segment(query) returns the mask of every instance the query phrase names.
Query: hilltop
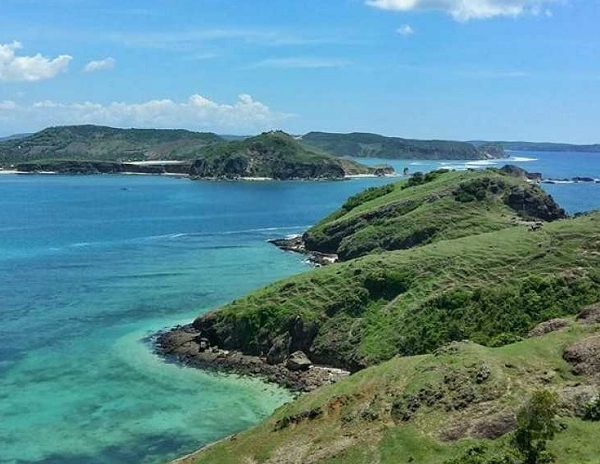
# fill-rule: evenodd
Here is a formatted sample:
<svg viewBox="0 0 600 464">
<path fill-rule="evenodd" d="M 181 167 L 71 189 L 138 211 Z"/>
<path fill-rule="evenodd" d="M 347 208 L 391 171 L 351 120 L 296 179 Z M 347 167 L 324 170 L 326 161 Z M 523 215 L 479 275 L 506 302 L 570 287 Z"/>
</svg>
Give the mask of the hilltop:
<svg viewBox="0 0 600 464">
<path fill-rule="evenodd" d="M 451 172 L 440 170 L 424 174 L 417 173 L 406 182 L 369 189 L 347 200 L 342 207 L 304 233 L 303 239 L 306 250 L 338 255 L 341 260 L 346 260 L 377 251 L 404 249 L 433 242 L 493 231 L 528 222 L 557 220 L 565 217 L 564 211 L 539 186 L 527 183 L 524 171 L 511 167 L 498 170 L 489 169 L 473 172 Z"/>
<path fill-rule="evenodd" d="M 393 169 L 388 167 L 374 168 L 365 166 L 350 160 L 344 160 L 313 150 L 308 149 L 302 145 L 293 137 L 281 131 L 274 131 L 261 134 L 257 136 L 210 146 L 205 149 L 201 158 L 192 165 L 191 172 L 192 176 L 203 178 L 270 178 L 283 180 L 290 179 L 340 179 L 346 176 L 366 174 L 380 175 L 392 173 Z"/>
<path fill-rule="evenodd" d="M 477 148 L 472 143 L 454 141 L 432 140 L 418 140 L 395 137 L 387 137 L 382 135 L 367 133 L 351 133 L 347 134 L 318 132 L 310 132 L 300 138 L 305 145 L 323 150 L 338 156 L 401 159 L 450 159 L 473 160 L 505 157 L 502 148 L 487 144 Z"/>
<path fill-rule="evenodd" d="M 201 133 L 184 130 L 150 129 L 126 129 L 89 125 L 69 126 L 51 127 L 30 135 L 0 142 L 0 164 L 10 164 L 44 160 L 71 160 L 118 161 L 175 160 L 194 159 L 198 157 L 204 147 L 224 141 L 214 133 Z"/>
</svg>

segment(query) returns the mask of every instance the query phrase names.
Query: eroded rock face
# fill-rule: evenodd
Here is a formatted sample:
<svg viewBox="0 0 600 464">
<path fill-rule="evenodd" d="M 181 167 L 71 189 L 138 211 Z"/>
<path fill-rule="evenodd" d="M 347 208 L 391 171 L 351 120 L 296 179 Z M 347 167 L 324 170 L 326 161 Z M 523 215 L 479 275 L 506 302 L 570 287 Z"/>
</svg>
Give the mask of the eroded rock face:
<svg viewBox="0 0 600 464">
<path fill-rule="evenodd" d="M 548 333 L 554 332 L 563 329 L 569 325 L 569 321 L 565 319 L 551 319 L 551 320 L 543 322 L 539 324 L 528 333 L 528 337 L 537 337 L 542 336 Z"/>
<path fill-rule="evenodd" d="M 586 338 L 579 342 L 573 344 L 566 348 L 562 357 L 573 366 L 573 372 L 580 375 L 596 375 L 600 374 L 600 335 L 595 335 Z"/>
<path fill-rule="evenodd" d="M 593 398 L 595 398 L 598 393 L 597 387 L 592 385 L 575 385 L 573 386 L 568 386 L 561 391 L 559 396 L 560 400 L 560 406 L 562 414 L 583 418 L 586 412 L 586 407 Z"/>
<path fill-rule="evenodd" d="M 596 303 L 585 308 L 583 310 L 577 317 L 578 321 L 583 324 L 591 324 L 600 323 L 600 303 Z"/>
<path fill-rule="evenodd" d="M 309 369 L 312 365 L 312 363 L 308 357 L 301 351 L 296 351 L 289 356 L 286 362 L 286 366 L 289 370 L 296 371 L 304 371 Z"/>
<path fill-rule="evenodd" d="M 567 218 L 566 212 L 561 208 L 558 205 L 550 195 L 543 194 L 539 188 L 534 186 L 522 187 L 524 186 L 516 186 L 511 189 L 509 194 L 505 199 L 505 203 L 514 210 L 524 217 L 542 219 L 540 220 L 551 221 Z"/>
</svg>

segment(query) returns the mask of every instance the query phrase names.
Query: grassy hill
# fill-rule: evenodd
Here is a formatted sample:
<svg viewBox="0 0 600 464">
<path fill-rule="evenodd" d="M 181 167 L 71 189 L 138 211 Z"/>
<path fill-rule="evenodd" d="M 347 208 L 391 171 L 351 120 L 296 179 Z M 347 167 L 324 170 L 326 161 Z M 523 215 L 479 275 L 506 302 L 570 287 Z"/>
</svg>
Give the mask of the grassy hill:
<svg viewBox="0 0 600 464">
<path fill-rule="evenodd" d="M 358 157 L 368 157 L 398 159 L 457 159 L 474 160 L 503 157 L 503 151 L 496 147 L 483 145 L 478 148 L 469 143 L 463 142 L 436 140 L 417 140 L 394 137 L 388 137 L 376 134 L 366 133 L 351 133 L 347 134 L 316 132 L 311 132 L 301 137 L 305 145 L 321 149 L 337 156 Z"/>
<path fill-rule="evenodd" d="M 411 357 L 399 357 L 360 372 L 334 385 L 325 387 L 282 407 L 259 426 L 218 443 L 177 463 L 182 464 L 234 464 L 243 463 L 286 464 L 306 463 L 337 464 L 458 464 L 498 464 L 502 461 L 465 459 L 466 450 L 484 449 L 489 456 L 510 445 L 516 423 L 515 415 L 530 395 L 542 389 L 558 394 L 561 430 L 548 445 L 559 464 L 596 464 L 600 455 L 600 442 L 592 437 L 600 436 L 600 421 L 583 420 L 585 408 L 599 391 L 593 376 L 573 373 L 573 367 L 563 359 L 565 349 L 583 342 L 598 339 L 600 325 L 585 325 L 570 319 L 566 329 L 499 348 L 489 348 L 470 342 L 451 344 L 431 354 Z"/>
<path fill-rule="evenodd" d="M 354 372 L 351 376 L 298 398 L 253 429 L 224 440 L 178 462 L 182 464 L 243 463 L 286 464 L 306 463 L 341 464 L 524 464 L 526 460 L 498 460 L 491 455 L 513 452 L 515 432 L 526 400 L 541 390 L 557 395 L 561 427 L 548 447 L 560 464 L 597 464 L 600 444 L 589 438 L 600 433 L 600 403 L 591 415 L 593 400 L 600 395 L 600 212 L 538 224 L 517 224 L 524 219 L 555 219 L 563 213 L 543 192 L 526 184 L 518 171 L 510 169 L 479 172 L 438 172 L 429 177 L 362 192 L 322 223 L 362 216 L 361 227 L 387 227 L 378 215 L 363 216 L 409 200 L 420 213 L 387 231 L 400 233 L 403 226 L 425 227 L 442 216 L 446 225 L 430 243 L 395 251 L 367 250 L 364 256 L 317 269 L 274 283 L 195 320 L 185 337 L 253 355 L 302 349 L 313 363 L 346 368 Z M 505 201 L 517 188 L 520 201 Z M 391 220 L 405 221 L 400 214 Z"/>
<path fill-rule="evenodd" d="M 474 172 L 455 172 L 437 171 L 422 175 L 415 175 L 409 181 L 367 190 L 351 198 L 339 209 L 306 232 L 303 237 L 307 250 L 338 254 L 342 261 L 377 251 L 403 249 L 438 241 L 498 230 L 526 221 L 548 221 L 564 217 L 564 211 L 540 188 L 525 181 L 523 170 L 506 168 L 506 170 L 485 170 Z"/>
<path fill-rule="evenodd" d="M 193 159 L 198 158 L 204 148 L 212 144 L 222 142 L 221 137 L 211 133 L 200 133 L 183 130 L 141 129 L 125 129 L 88 125 L 66 126 L 48 128 L 26 137 L 0 142 L 0 164 L 11 164 L 30 161 L 55 159 L 70 160 L 119 161 L 129 161 L 185 159 Z"/>
<path fill-rule="evenodd" d="M 523 225 L 494 232 L 439 242 L 411 249 L 370 255 L 322 268 L 272 284 L 195 320 L 193 326 L 211 339 L 211 344 L 252 354 L 266 353 L 284 339 L 291 339 L 291 345 L 302 346 L 313 362 L 356 370 L 387 360 L 398 354 L 412 355 L 430 352 L 446 343 L 467 338 L 482 344 L 497 345 L 516 340 L 539 322 L 555 317 L 576 313 L 582 306 L 600 300 L 600 212 L 588 216 L 549 223 L 536 232 Z M 298 325 L 298 317 L 302 320 L 303 331 L 297 333 L 289 329 Z"/>
<path fill-rule="evenodd" d="M 291 136 L 279 131 L 264 133 L 254 137 L 210 146 L 203 151 L 203 156 L 192 165 L 192 175 L 203 178 L 224 178 L 265 177 L 285 180 L 299 178 L 305 179 L 332 178 L 342 178 L 347 175 L 364 174 L 373 174 L 382 171 L 375 168 L 368 167 L 349 160 L 342 160 L 314 150 L 307 149 Z"/>
</svg>

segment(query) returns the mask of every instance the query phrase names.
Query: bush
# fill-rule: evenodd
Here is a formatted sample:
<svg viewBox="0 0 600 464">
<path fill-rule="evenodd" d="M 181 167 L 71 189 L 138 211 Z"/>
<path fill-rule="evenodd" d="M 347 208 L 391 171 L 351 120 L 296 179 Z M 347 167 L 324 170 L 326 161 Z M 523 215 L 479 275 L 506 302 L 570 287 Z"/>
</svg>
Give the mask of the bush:
<svg viewBox="0 0 600 464">
<path fill-rule="evenodd" d="M 547 443 L 553 439 L 555 434 L 559 431 L 559 426 L 556 420 L 558 408 L 558 400 L 556 394 L 545 390 L 541 390 L 534 393 L 529 400 L 518 413 L 517 418 L 518 427 L 512 441 L 515 450 L 522 460 L 523 464 L 543 464 L 553 462 L 554 458 L 547 450 Z"/>
<path fill-rule="evenodd" d="M 593 421 L 600 421 L 600 393 L 586 405 L 584 416 L 584 420 Z"/>
</svg>

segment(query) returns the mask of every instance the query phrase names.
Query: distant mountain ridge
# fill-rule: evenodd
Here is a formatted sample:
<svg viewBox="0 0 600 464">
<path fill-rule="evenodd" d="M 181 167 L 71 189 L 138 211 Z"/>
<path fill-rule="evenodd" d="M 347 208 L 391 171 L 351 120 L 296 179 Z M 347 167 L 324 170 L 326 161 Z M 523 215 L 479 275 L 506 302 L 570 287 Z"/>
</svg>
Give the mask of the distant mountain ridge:
<svg viewBox="0 0 600 464">
<path fill-rule="evenodd" d="M 309 132 L 300 138 L 305 145 L 320 149 L 338 156 L 357 157 L 367 157 L 397 159 L 450 159 L 473 160 L 496 158 L 504 157 L 504 153 L 501 147 L 490 144 L 482 144 L 478 147 L 468 142 L 437 140 L 420 140 L 391 137 L 370 133 L 341 133 Z"/>
<path fill-rule="evenodd" d="M 478 141 L 469 142 L 476 146 L 482 146 L 491 144 L 499 146 L 506 150 L 523 151 L 535 151 L 558 152 L 563 151 L 600 153 L 600 144 L 584 144 L 584 145 L 564 143 L 540 142 L 506 142 L 500 141 L 496 142 Z"/>
</svg>

